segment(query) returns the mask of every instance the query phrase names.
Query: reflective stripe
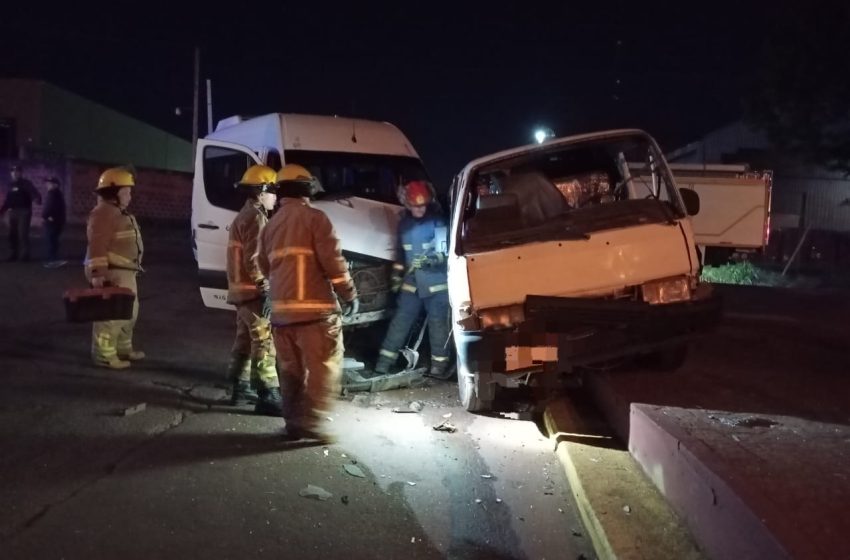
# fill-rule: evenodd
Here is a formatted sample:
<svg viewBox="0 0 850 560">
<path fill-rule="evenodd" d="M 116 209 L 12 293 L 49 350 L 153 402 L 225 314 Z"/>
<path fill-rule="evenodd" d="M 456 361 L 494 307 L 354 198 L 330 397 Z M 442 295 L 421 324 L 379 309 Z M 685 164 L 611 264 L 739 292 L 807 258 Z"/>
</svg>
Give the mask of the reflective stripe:
<svg viewBox="0 0 850 560">
<path fill-rule="evenodd" d="M 334 284 L 340 284 L 349 282 L 351 279 L 350 273 L 346 273 L 342 275 L 335 278 L 331 279 L 331 283 Z"/>
<path fill-rule="evenodd" d="M 114 239 L 124 239 L 135 238 L 137 234 L 136 230 L 126 230 L 122 231 L 117 231 L 114 235 Z"/>
<path fill-rule="evenodd" d="M 254 284 L 230 284 L 229 289 L 236 291 L 253 291 L 257 290 L 257 286 Z"/>
<path fill-rule="evenodd" d="M 438 284 L 430 287 L 429 286 L 429 290 L 431 293 L 448 290 L 448 288 L 447 284 Z"/>
<path fill-rule="evenodd" d="M 380 355 L 384 356 L 388 358 L 396 358 L 398 354 L 397 352 L 394 352 L 383 349 L 380 350 Z"/>
<path fill-rule="evenodd" d="M 298 254 L 296 258 L 297 260 L 296 268 L 297 282 L 297 300 L 304 300 L 306 293 L 306 269 L 305 262 L 306 254 Z"/>
<path fill-rule="evenodd" d="M 91 268 L 102 266 L 108 266 L 109 262 L 107 257 L 96 257 L 98 258 L 93 258 L 86 261 L 85 264 L 86 267 Z"/>
<path fill-rule="evenodd" d="M 416 291 L 416 287 L 412 285 L 408 284 L 403 284 L 401 288 L 404 291 L 415 293 Z"/>
<path fill-rule="evenodd" d="M 271 252 L 271 259 L 282 258 L 287 256 L 304 255 L 313 255 L 314 251 L 310 248 L 306 247 L 289 247 Z"/>
<path fill-rule="evenodd" d="M 109 264 L 114 264 L 120 266 L 137 266 L 137 262 L 121 255 L 115 253 L 109 252 L 107 255 Z"/>
<path fill-rule="evenodd" d="M 272 307 L 274 311 L 299 310 L 336 310 L 336 304 L 334 303 L 312 301 L 314 302 L 304 301 L 286 300 L 284 301 L 274 301 Z"/>
<path fill-rule="evenodd" d="M 449 358 L 447 357 L 438 356 L 432 355 L 431 357 L 432 361 L 440 362 L 444 362 L 449 360 Z"/>
<path fill-rule="evenodd" d="M 405 251 L 411 251 L 413 248 L 412 244 L 403 244 L 402 246 Z"/>
</svg>

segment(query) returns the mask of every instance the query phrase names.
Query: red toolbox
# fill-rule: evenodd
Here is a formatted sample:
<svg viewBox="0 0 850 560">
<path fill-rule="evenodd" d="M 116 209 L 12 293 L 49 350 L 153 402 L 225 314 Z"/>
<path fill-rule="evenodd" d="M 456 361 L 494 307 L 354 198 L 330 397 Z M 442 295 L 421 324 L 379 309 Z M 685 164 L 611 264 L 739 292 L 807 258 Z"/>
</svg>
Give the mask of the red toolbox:
<svg viewBox="0 0 850 560">
<path fill-rule="evenodd" d="M 131 320 L 136 294 L 128 288 L 110 286 L 101 288 L 92 288 L 70 289 L 65 292 L 64 299 L 67 321 L 72 322 L 87 322 L 117 320 Z"/>
</svg>

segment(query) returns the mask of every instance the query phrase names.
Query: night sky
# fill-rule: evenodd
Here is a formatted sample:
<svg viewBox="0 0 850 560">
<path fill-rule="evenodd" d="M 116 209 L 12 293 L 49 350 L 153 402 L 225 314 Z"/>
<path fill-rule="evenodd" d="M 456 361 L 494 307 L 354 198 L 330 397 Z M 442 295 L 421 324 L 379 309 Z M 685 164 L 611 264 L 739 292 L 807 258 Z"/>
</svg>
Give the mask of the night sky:
<svg viewBox="0 0 850 560">
<path fill-rule="evenodd" d="M 190 139 L 193 45 L 202 47 L 201 79 L 212 79 L 214 120 L 233 114 L 259 114 L 278 111 L 346 115 L 394 122 L 410 137 L 440 187 L 470 159 L 500 149 L 528 143 L 536 123 L 548 125 L 560 136 L 615 127 L 641 127 L 653 134 L 667 152 L 741 116 L 741 93 L 756 59 L 768 17 L 753 4 L 725 2 L 665 3 L 623 1 L 571 2 L 514 2 L 504 6 L 456 1 L 452 4 L 347 2 L 343 7 L 315 2 L 270 2 L 255 12 L 241 2 L 226 10 L 207 7 L 156 9 L 153 4 L 139 2 L 123 8 L 81 12 L 68 7 L 48 11 L 34 4 L 7 9 L 0 21 L 0 76 L 41 78 Z M 202 96 L 201 135 L 207 130 Z M 173 114 L 176 105 L 187 108 L 182 118 Z"/>
</svg>

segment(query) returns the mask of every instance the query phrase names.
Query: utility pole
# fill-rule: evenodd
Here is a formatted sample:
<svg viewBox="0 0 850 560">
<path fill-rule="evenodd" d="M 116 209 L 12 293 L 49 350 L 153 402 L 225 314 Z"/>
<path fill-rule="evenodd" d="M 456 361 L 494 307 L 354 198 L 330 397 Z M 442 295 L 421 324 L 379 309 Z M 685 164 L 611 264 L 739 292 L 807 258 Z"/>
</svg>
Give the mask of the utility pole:
<svg viewBox="0 0 850 560">
<path fill-rule="evenodd" d="M 207 111 L 207 134 L 213 133 L 212 99 L 211 96 L 211 80 L 206 78 L 206 89 Z"/>
<path fill-rule="evenodd" d="M 198 122 L 199 100 L 199 84 L 200 62 L 200 48 L 196 46 L 194 51 L 194 55 L 193 102 L 192 125 L 192 152 L 193 172 L 194 170 L 195 156 L 198 138 Z"/>
</svg>

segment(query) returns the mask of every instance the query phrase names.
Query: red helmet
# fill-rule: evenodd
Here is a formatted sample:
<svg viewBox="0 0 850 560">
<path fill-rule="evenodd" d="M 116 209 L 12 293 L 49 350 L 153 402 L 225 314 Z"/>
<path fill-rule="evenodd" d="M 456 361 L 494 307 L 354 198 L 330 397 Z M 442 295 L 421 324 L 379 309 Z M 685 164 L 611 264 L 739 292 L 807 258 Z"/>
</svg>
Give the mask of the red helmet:
<svg viewBox="0 0 850 560">
<path fill-rule="evenodd" d="M 424 206 L 430 203 L 432 199 L 432 192 L 430 186 L 427 181 L 421 180 L 414 180 L 416 181 L 411 181 L 405 186 L 404 201 L 405 205 L 410 206 Z"/>
</svg>

